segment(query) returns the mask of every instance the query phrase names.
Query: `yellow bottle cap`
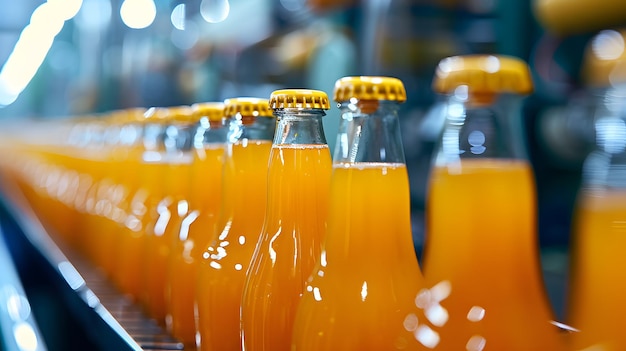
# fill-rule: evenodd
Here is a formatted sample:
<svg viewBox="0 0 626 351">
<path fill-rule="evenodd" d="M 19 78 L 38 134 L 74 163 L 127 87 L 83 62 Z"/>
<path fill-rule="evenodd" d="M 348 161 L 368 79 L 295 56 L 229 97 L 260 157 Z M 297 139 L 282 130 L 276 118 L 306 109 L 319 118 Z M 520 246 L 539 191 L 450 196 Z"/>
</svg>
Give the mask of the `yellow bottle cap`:
<svg viewBox="0 0 626 351">
<path fill-rule="evenodd" d="M 327 94 L 321 91 L 316 90 L 298 89 L 285 89 L 272 92 L 269 102 L 270 108 L 275 109 L 293 108 L 300 109 L 321 109 L 328 110 L 330 107 L 330 103 Z"/>
<path fill-rule="evenodd" d="M 339 102 L 348 101 L 353 98 L 369 101 L 376 100 L 381 100 L 402 102 L 406 102 L 406 92 L 402 81 L 396 78 L 389 77 L 359 76 L 355 77 L 344 77 L 336 81 L 334 92 L 334 101 Z"/>
<path fill-rule="evenodd" d="M 438 65 L 433 83 L 433 88 L 436 92 L 446 94 L 454 92 L 457 87 L 466 85 L 470 94 L 488 96 L 504 93 L 527 94 L 532 93 L 533 87 L 530 71 L 527 64 L 519 58 L 505 56 L 481 55 L 452 56 L 443 60 Z"/>
<path fill-rule="evenodd" d="M 253 98 L 232 98 L 225 100 L 224 116 L 229 117 L 239 114 L 243 116 L 260 117 L 273 117 L 273 111 L 269 107 L 269 99 Z"/>
<path fill-rule="evenodd" d="M 225 104 L 220 102 L 205 102 L 203 103 L 197 103 L 192 105 L 191 107 L 195 116 L 195 119 L 198 120 L 203 117 L 207 117 L 209 121 L 221 121 L 224 117 L 224 112 Z"/>
<path fill-rule="evenodd" d="M 606 87 L 626 81 L 626 46 L 625 44 L 626 30 L 617 31 L 613 30 L 604 30 L 596 35 L 590 42 L 586 49 L 583 63 L 582 74 L 584 80 L 587 85 L 595 87 Z"/>
</svg>

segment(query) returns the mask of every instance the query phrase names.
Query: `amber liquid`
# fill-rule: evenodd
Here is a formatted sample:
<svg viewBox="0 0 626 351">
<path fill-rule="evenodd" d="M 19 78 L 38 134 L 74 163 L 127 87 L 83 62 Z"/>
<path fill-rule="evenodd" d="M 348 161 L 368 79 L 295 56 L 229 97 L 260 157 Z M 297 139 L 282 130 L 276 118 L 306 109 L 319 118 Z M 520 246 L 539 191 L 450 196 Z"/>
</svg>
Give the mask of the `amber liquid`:
<svg viewBox="0 0 626 351">
<path fill-rule="evenodd" d="M 168 326 L 174 336 L 187 345 L 196 346 L 196 323 L 194 309 L 196 298 L 195 287 L 197 279 L 197 271 L 202 250 L 213 234 L 219 211 L 221 201 L 222 169 L 224 154 L 224 148 L 220 143 L 197 151 L 195 159 L 191 169 L 191 188 L 188 195 L 189 201 L 189 212 L 171 225 L 174 235 L 168 266 L 169 281 L 167 298 L 168 308 Z"/>
<path fill-rule="evenodd" d="M 409 187 L 406 167 L 402 164 L 369 163 L 335 164 L 331 184 L 331 198 L 328 231 L 322 256 L 308 282 L 298 312 L 294 327 L 293 350 L 414 350 L 419 349 L 412 330 L 405 328 L 405 320 L 414 316 L 417 310 L 413 302 L 423 284 L 413 245 L 411 233 Z"/>
<path fill-rule="evenodd" d="M 626 272 L 623 268 L 626 261 L 624 250 L 626 243 L 626 191 L 612 189 L 584 190 L 579 199 L 572 256 L 571 293 L 568 324 L 580 331 L 571 335 L 571 350 L 594 350 L 613 351 L 626 349 L 626 333 L 622 330 L 626 319 L 626 306 L 623 302 L 626 284 Z"/>
<path fill-rule="evenodd" d="M 164 172 L 161 176 L 164 181 L 165 195 L 158 204 L 156 210 L 156 215 L 146 228 L 146 235 L 144 239 L 143 268 L 143 281 L 146 299 L 146 305 L 149 313 L 159 324 L 165 324 L 165 319 L 167 312 L 166 296 L 168 283 L 168 265 L 171 248 L 174 242 L 174 236 L 175 232 L 172 227 L 172 219 L 178 209 L 179 200 L 183 200 L 189 188 L 190 178 L 190 162 L 179 162 L 179 160 L 173 160 L 165 164 Z"/>
<path fill-rule="evenodd" d="M 197 286 L 199 328 L 201 350 L 241 350 L 240 327 L 240 309 L 245 275 L 261 232 L 267 204 L 267 179 L 269 155 L 272 143 L 268 141 L 250 141 L 246 140 L 228 146 L 229 150 L 224 169 L 224 196 L 220 225 L 215 235 L 204 252 L 205 257 L 198 268 L 199 272 Z"/>
<path fill-rule="evenodd" d="M 330 153 L 327 145 L 273 145 L 270 158 L 268 185 L 268 206 L 262 234 L 250 265 L 243 294 L 242 307 L 242 335 L 245 350 L 260 350 L 273 351 L 290 350 L 293 324 L 297 307 L 305 288 L 305 283 L 313 269 L 316 259 L 320 256 L 321 244 L 326 228 L 330 179 L 332 168 Z"/>
<path fill-rule="evenodd" d="M 424 267 L 428 286 L 438 286 L 422 304 L 430 322 L 429 327 L 438 334 L 437 350 L 463 350 L 468 349 L 495 350 L 562 350 L 563 346 L 557 328 L 549 322 L 554 319 L 542 285 L 535 228 L 536 224 L 534 183 L 530 166 L 523 161 L 490 159 L 462 160 L 457 164 L 435 167 L 432 174 L 428 204 L 427 238 Z"/>
</svg>

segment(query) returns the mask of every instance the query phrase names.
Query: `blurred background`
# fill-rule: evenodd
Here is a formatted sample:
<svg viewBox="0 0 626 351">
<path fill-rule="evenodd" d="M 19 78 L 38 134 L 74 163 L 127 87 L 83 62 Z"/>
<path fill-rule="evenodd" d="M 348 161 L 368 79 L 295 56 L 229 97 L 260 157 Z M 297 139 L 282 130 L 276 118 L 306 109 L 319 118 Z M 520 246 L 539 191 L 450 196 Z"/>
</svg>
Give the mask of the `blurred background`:
<svg viewBox="0 0 626 351">
<path fill-rule="evenodd" d="M 589 79 L 584 73 L 584 57 L 594 38 L 597 47 L 625 48 L 623 38 L 615 30 L 626 24 L 626 4 L 618 0 L 180 0 L 0 0 L 0 127 L 23 119 L 54 119 L 134 107 L 171 106 L 243 96 L 268 97 L 272 90 L 289 87 L 303 87 L 324 90 L 331 95 L 335 80 L 345 75 L 385 75 L 401 78 L 409 96 L 401 111 L 402 132 L 411 184 L 415 246 L 420 252 L 423 241 L 425 191 L 432 154 L 444 121 L 438 111 L 438 98 L 430 88 L 437 63 L 447 56 L 478 53 L 513 55 L 530 63 L 536 91 L 526 99 L 523 114 L 527 149 L 535 171 L 538 194 L 540 242 L 545 253 L 544 269 L 564 272 L 574 203 L 580 183 L 583 161 L 594 146 L 593 122 L 584 109 L 570 107 L 589 87 Z M 334 108 L 324 120 L 329 145 L 334 147 L 339 111 Z M 558 314 L 561 300 L 555 298 Z"/>
<path fill-rule="evenodd" d="M 592 35 L 609 23 L 594 24 L 587 21 L 554 30 L 542 28 L 533 9 L 533 2 L 522 0 L 157 0 L 26 0 L 18 1 L 0 0 L 0 107 L 0 118 L 7 120 L 25 118 L 50 119 L 103 112 L 130 107 L 172 106 L 239 96 L 268 97 L 272 90 L 287 87 L 304 87 L 323 90 L 331 95 L 335 80 L 345 75 L 388 75 L 403 79 L 409 98 L 402 111 L 403 135 L 411 179 L 416 245 L 421 247 L 425 189 L 432 151 L 443 122 L 437 112 L 437 98 L 430 88 L 437 62 L 446 56 L 476 53 L 493 53 L 517 56 L 529 62 L 534 74 L 536 93 L 527 99 L 525 121 L 528 150 L 535 167 L 539 192 L 541 242 L 545 245 L 565 245 L 568 239 L 571 209 L 586 149 L 572 150 L 567 141 L 550 140 L 577 137 L 551 132 L 561 127 L 546 111 L 565 104 L 573 93 L 581 88 L 580 69 L 585 47 Z M 325 120 L 329 144 L 333 148 L 339 113 L 335 108 Z"/>
</svg>

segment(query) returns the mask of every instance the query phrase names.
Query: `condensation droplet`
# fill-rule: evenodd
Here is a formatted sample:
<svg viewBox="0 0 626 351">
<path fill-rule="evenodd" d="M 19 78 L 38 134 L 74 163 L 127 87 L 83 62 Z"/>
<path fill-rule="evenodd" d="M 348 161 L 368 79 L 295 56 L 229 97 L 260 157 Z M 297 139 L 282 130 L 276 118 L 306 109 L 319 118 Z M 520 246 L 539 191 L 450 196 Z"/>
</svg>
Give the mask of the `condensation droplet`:
<svg viewBox="0 0 626 351">
<path fill-rule="evenodd" d="M 404 321 L 403 322 L 404 329 L 411 332 L 416 330 L 418 326 L 418 318 L 415 314 L 411 313 L 405 317 Z"/>
<path fill-rule="evenodd" d="M 485 314 L 485 309 L 481 307 L 477 306 L 473 306 L 469 311 L 467 315 L 467 319 L 472 322 L 476 322 L 480 321 L 484 318 Z"/>
<path fill-rule="evenodd" d="M 435 348 L 439 344 L 440 340 L 439 334 L 426 325 L 421 325 L 414 331 L 414 337 L 424 346 L 431 349 Z"/>
<path fill-rule="evenodd" d="M 466 350 L 469 351 L 482 351 L 485 347 L 486 343 L 486 339 L 484 337 L 477 335 L 473 335 L 468 341 L 466 345 Z"/>
</svg>

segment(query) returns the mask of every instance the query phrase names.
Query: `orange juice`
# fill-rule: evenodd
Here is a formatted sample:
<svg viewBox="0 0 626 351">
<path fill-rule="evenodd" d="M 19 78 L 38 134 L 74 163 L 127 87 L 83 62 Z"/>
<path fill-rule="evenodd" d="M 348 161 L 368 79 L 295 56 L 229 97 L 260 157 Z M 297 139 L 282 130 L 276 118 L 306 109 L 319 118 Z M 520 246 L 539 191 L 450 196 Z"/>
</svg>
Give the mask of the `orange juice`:
<svg viewBox="0 0 626 351">
<path fill-rule="evenodd" d="M 267 203 L 267 169 L 272 142 L 268 141 L 245 140 L 228 145 L 228 154 L 224 168 L 224 182 L 223 203 L 219 227 L 204 253 L 204 257 L 198 269 L 197 293 L 199 297 L 197 302 L 198 316 L 198 329 L 201 341 L 201 350 L 237 350 L 241 349 L 240 332 L 240 311 L 242 292 L 247 270 L 256 244 L 262 229 Z"/>
<path fill-rule="evenodd" d="M 136 299 L 141 297 L 142 288 L 141 281 L 143 254 L 143 241 L 145 237 L 145 229 L 144 222 L 151 216 L 148 210 L 161 192 L 157 180 L 162 169 L 158 164 L 141 162 L 140 157 L 136 155 L 134 168 L 138 174 L 138 182 L 130 185 L 130 197 L 127 212 L 127 217 L 120 234 L 120 240 L 117 246 L 117 268 L 114 275 L 119 287 L 123 292 Z"/>
<path fill-rule="evenodd" d="M 536 224 L 534 183 L 531 169 L 526 161 L 484 158 L 480 159 L 463 159 L 445 166 L 435 166 L 432 174 L 428 201 L 427 236 L 424 266 L 426 279 L 437 291 L 426 292 L 415 301 L 429 318 L 428 326 L 438 334 L 437 350 L 483 349 L 487 350 L 563 350 L 557 328 L 550 323 L 553 317 L 542 283 L 535 229 Z"/>
<path fill-rule="evenodd" d="M 54 236 L 58 235 L 61 238 L 69 238 L 72 234 L 74 221 L 73 210 L 69 205 L 62 200 L 66 195 L 69 185 L 69 175 L 73 172 L 71 150 L 70 148 L 52 147 L 41 153 L 45 158 L 44 160 L 50 168 L 45 172 L 47 179 L 45 186 L 46 193 L 45 198 L 48 203 L 40 207 L 40 211 L 44 224 L 47 224 L 49 232 Z"/>
<path fill-rule="evenodd" d="M 284 144 L 272 146 L 268 177 L 268 206 L 263 230 L 248 271 L 242 302 L 242 337 L 245 350 L 267 350 L 278 351 L 291 349 L 291 335 L 296 309 L 304 291 L 304 285 L 314 266 L 315 262 L 321 251 L 321 242 L 326 229 L 326 218 L 328 210 L 329 183 L 332 169 L 330 153 L 327 144 L 303 145 Z"/>
<path fill-rule="evenodd" d="M 128 216 L 132 215 L 131 203 L 135 192 L 139 183 L 139 169 L 137 145 L 121 144 L 114 149 L 111 156 L 110 169 L 110 173 L 114 186 L 110 189 L 110 193 L 108 199 L 111 208 L 108 212 L 106 225 L 102 229 L 108 231 L 108 236 L 104 244 L 104 251 L 107 253 L 103 260 L 105 269 L 115 282 L 120 286 L 120 273 L 125 267 L 120 265 L 119 256 L 119 248 L 124 236 L 128 234 L 126 230 L 127 226 L 133 220 Z"/>
<path fill-rule="evenodd" d="M 335 163 L 331 183 L 331 203 L 328 230 L 321 260 L 314 269 L 299 307 L 294 329 L 293 350 L 414 350 L 419 348 L 412 331 L 405 328 L 405 320 L 416 315 L 415 298 L 423 284 L 411 238 L 409 186 L 405 165 L 400 163 Z"/>
<path fill-rule="evenodd" d="M 194 308 L 198 261 L 209 239 L 213 234 L 219 213 L 222 182 L 222 167 L 224 155 L 224 149 L 223 144 L 208 144 L 205 148 L 197 150 L 196 158 L 192 167 L 191 190 L 189 200 L 190 209 L 187 215 L 182 219 L 173 239 L 174 243 L 171 249 L 168 266 L 169 281 L 168 288 L 168 325 L 173 335 L 187 345 L 195 345 L 195 321 Z"/>
<path fill-rule="evenodd" d="M 107 168 L 106 178 L 100 181 L 103 185 L 103 194 L 99 201 L 101 202 L 101 209 L 97 219 L 98 227 L 91 229 L 97 240 L 95 245 L 97 261 L 107 275 L 111 276 L 115 276 L 114 272 L 117 270 L 119 257 L 116 253 L 121 237 L 122 225 L 126 222 L 125 203 L 131 196 L 129 184 L 137 183 L 134 179 L 137 175 L 137 171 L 127 162 L 123 159 L 126 151 L 118 149 L 110 153 L 105 160 L 105 165 Z"/>
<path fill-rule="evenodd" d="M 599 349 L 609 351 L 626 349 L 626 336 L 622 329 L 624 319 L 626 315 L 626 306 L 623 302 L 624 298 L 626 272 L 623 268 L 626 261 L 623 248 L 626 244 L 626 192 L 622 189 L 587 189 L 581 193 L 577 213 L 574 241 L 572 253 L 572 282 L 570 290 L 569 313 L 568 324 L 580 331 L 571 335 L 572 345 L 571 350 Z"/>
<path fill-rule="evenodd" d="M 168 263 L 171 246 L 174 240 L 173 235 L 175 231 L 167 228 L 173 224 L 169 221 L 177 210 L 178 200 L 183 199 L 190 183 L 190 163 L 183 160 L 172 160 L 164 165 L 164 172 L 162 179 L 165 190 L 165 195 L 158 204 L 156 210 L 158 214 L 148 225 L 144 243 L 143 266 L 143 279 L 147 305 L 149 314 L 161 324 L 165 324 L 166 310 L 166 295 Z"/>
</svg>

